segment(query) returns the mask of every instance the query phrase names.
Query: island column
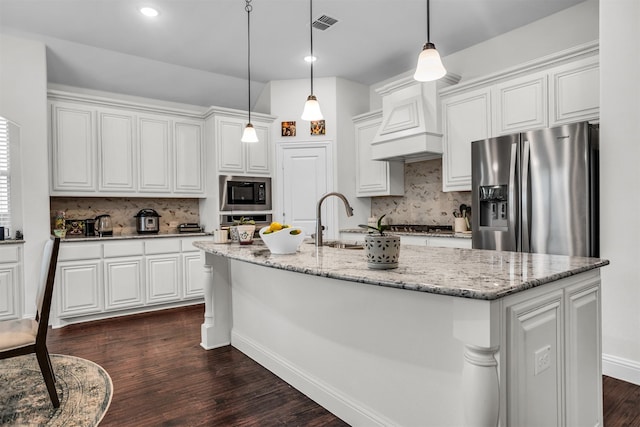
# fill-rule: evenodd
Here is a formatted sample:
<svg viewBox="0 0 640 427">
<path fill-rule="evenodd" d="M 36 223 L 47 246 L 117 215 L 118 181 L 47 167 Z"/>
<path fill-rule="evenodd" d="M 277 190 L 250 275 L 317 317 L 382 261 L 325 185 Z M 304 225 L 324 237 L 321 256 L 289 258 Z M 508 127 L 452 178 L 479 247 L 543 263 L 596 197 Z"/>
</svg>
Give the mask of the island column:
<svg viewBox="0 0 640 427">
<path fill-rule="evenodd" d="M 205 307 L 204 322 L 201 326 L 201 346 L 207 350 L 229 345 L 231 341 L 232 314 L 231 299 L 231 285 L 229 267 L 229 259 L 225 257 L 216 255 L 203 251 L 202 254 L 204 261 L 204 297 Z"/>
</svg>

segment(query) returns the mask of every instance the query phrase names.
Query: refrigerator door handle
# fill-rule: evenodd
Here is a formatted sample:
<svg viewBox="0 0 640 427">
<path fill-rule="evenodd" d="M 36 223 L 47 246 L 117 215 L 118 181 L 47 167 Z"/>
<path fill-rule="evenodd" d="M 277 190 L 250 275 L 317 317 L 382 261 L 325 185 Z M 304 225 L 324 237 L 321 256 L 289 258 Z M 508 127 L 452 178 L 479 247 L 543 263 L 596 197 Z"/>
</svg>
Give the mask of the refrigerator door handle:
<svg viewBox="0 0 640 427">
<path fill-rule="evenodd" d="M 521 218 L 522 223 L 521 232 L 522 245 L 521 252 L 531 252 L 530 242 L 531 230 L 530 218 L 531 212 L 531 192 L 529 180 L 530 154 L 530 142 L 524 139 L 522 161 L 522 178 L 521 201 L 522 205 Z"/>
<path fill-rule="evenodd" d="M 508 201 L 508 212 L 509 218 L 508 222 L 509 226 L 509 238 L 512 244 L 511 247 L 517 251 L 521 251 L 519 235 L 520 233 L 520 225 L 517 210 L 517 199 L 518 201 L 516 175 L 517 170 L 516 168 L 518 145 L 514 143 L 512 146 L 510 162 Z"/>
</svg>

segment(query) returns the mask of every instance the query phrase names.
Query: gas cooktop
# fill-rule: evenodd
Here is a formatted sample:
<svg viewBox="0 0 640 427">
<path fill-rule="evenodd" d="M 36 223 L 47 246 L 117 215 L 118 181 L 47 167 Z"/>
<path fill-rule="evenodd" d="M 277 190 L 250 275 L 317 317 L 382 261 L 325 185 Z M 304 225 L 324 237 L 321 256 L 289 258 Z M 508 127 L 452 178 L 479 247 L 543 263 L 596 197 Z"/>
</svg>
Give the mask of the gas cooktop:
<svg viewBox="0 0 640 427">
<path fill-rule="evenodd" d="M 453 230 L 452 226 L 446 225 L 427 225 L 401 224 L 396 224 L 394 225 L 390 225 L 388 230 L 392 232 L 405 232 L 428 233 L 453 234 Z"/>
</svg>

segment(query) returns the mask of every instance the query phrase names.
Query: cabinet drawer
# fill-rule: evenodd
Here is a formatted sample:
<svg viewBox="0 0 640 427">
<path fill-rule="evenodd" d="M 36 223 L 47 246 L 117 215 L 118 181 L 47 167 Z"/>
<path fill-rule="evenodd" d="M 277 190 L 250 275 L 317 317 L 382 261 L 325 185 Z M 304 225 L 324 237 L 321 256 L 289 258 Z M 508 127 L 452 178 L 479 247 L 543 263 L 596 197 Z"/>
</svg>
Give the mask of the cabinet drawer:
<svg viewBox="0 0 640 427">
<path fill-rule="evenodd" d="M 201 250 L 193 245 L 193 242 L 200 241 L 212 240 L 212 236 L 193 236 L 195 237 L 183 238 L 181 240 L 181 248 L 182 252 L 195 252 Z"/>
<path fill-rule="evenodd" d="M 79 260 L 88 259 L 102 258 L 102 246 L 100 243 L 84 244 L 68 244 L 66 243 L 61 245 L 59 253 L 58 261 Z"/>
<path fill-rule="evenodd" d="M 19 261 L 19 252 L 20 248 L 16 245 L 4 245 L 0 247 L 0 263 L 14 263 Z"/>
<path fill-rule="evenodd" d="M 121 242 L 110 242 L 104 244 L 104 257 L 107 258 L 119 257 L 134 256 L 142 256 L 143 254 L 144 246 L 142 241 L 123 241 Z"/>
<path fill-rule="evenodd" d="M 153 239 L 145 241 L 145 253 L 148 254 L 176 253 L 179 253 L 181 249 L 180 239 L 178 238 L 174 239 L 160 238 L 158 239 Z"/>
</svg>

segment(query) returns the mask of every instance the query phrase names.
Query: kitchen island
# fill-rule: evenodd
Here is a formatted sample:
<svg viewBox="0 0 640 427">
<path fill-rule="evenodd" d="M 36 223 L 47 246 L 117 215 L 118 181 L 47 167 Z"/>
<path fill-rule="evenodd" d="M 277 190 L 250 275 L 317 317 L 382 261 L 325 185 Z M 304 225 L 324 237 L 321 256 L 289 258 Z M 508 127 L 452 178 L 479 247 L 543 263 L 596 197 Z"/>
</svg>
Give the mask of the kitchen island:
<svg viewBox="0 0 640 427">
<path fill-rule="evenodd" d="M 206 241 L 193 244 L 205 252 L 205 318 L 202 327 L 202 346 L 207 349 L 231 344 L 352 425 L 460 426 L 465 425 L 602 425 L 600 326 L 600 267 L 609 264 L 606 260 L 547 255 L 463 249 L 402 246 L 398 269 L 381 271 L 367 269 L 363 250 L 319 248 L 305 242 L 295 255 L 272 255 L 264 245 L 243 246 Z"/>
</svg>

